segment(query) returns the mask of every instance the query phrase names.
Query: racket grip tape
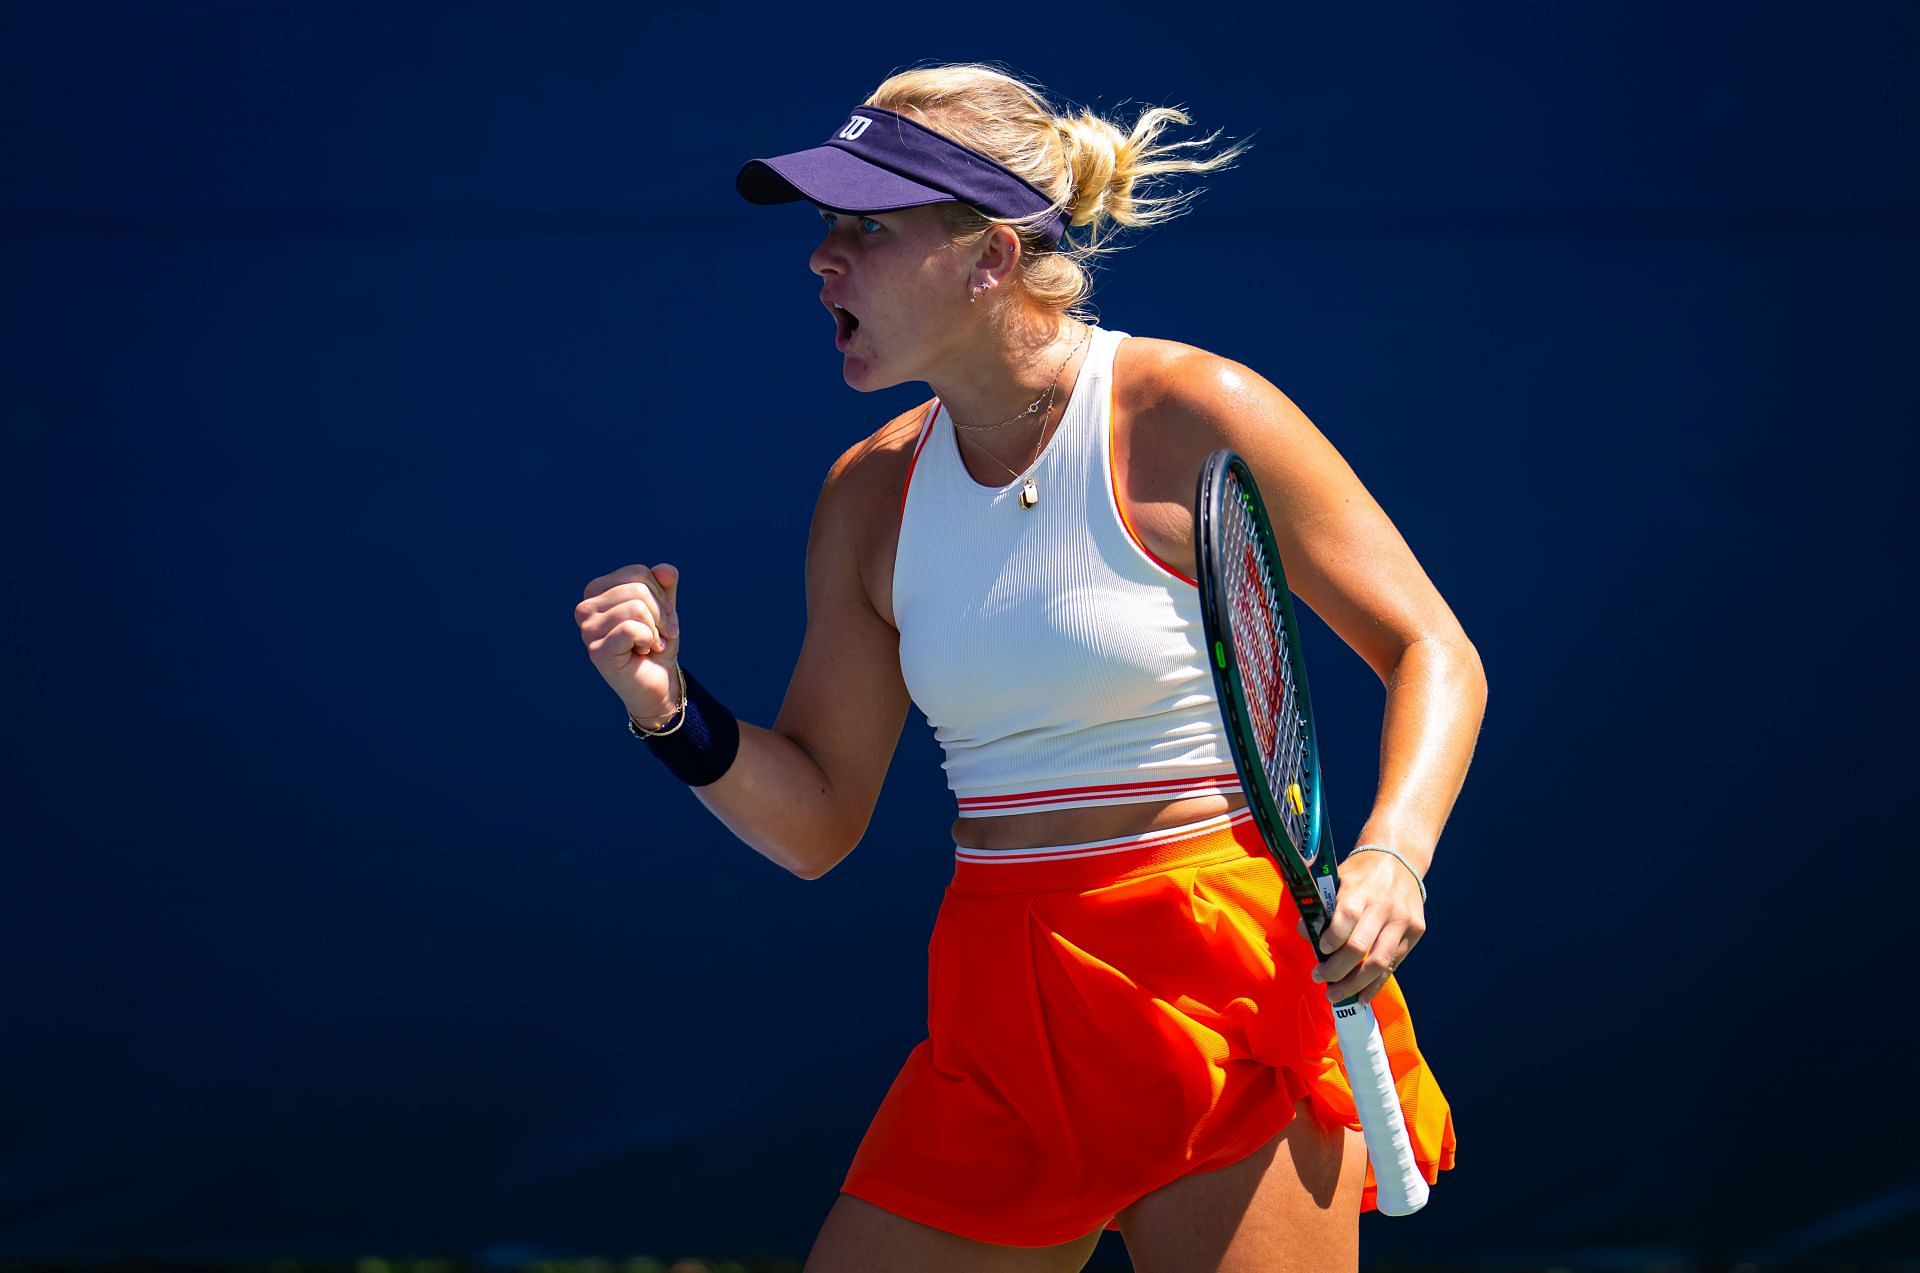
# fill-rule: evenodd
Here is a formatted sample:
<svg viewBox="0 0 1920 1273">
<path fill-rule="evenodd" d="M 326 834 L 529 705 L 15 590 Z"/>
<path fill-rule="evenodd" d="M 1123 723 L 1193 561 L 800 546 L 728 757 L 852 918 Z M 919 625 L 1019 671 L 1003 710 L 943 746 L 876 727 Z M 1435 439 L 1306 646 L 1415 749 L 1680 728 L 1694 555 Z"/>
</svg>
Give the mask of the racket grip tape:
<svg viewBox="0 0 1920 1273">
<path fill-rule="evenodd" d="M 1424 1206 L 1428 1199 L 1428 1187 L 1415 1158 L 1382 1036 L 1370 1005 L 1353 1003 L 1334 1006 L 1335 1026 L 1375 1178 L 1377 1210 L 1388 1216 L 1409 1215 Z"/>
</svg>

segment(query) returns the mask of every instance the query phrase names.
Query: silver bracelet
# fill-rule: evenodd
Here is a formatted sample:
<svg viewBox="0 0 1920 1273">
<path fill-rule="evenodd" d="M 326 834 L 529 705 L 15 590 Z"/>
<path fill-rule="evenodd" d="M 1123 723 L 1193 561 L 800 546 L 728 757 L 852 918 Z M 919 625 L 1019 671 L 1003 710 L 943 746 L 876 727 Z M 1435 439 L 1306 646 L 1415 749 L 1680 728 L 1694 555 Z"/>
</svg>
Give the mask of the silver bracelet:
<svg viewBox="0 0 1920 1273">
<path fill-rule="evenodd" d="M 1427 900 L 1427 889 L 1418 872 L 1407 858 L 1397 851 L 1385 845 L 1373 844 L 1356 845 L 1350 852 L 1349 856 L 1364 851 L 1378 851 L 1388 854 L 1400 862 L 1414 877 L 1419 888 L 1421 900 L 1424 906 Z"/>
<path fill-rule="evenodd" d="M 669 735 L 680 729 L 685 722 L 688 694 L 685 676 L 681 675 L 681 689 L 680 702 L 668 719 L 673 722 L 670 727 L 656 730 L 646 728 L 638 723 L 629 711 L 628 717 L 628 727 L 631 734 L 635 737 L 644 739 Z M 674 670 L 678 674 L 677 662 Z"/>
</svg>

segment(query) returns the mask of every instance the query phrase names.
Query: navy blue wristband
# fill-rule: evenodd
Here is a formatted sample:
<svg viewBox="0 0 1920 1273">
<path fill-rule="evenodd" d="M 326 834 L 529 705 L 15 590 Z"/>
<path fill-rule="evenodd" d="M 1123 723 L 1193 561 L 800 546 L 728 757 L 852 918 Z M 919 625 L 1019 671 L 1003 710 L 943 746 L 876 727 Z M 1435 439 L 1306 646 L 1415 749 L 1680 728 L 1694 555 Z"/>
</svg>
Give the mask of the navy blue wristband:
<svg viewBox="0 0 1920 1273">
<path fill-rule="evenodd" d="M 680 781 L 695 787 L 709 785 L 724 775 L 735 761 L 739 745 L 739 729 L 736 717 L 680 665 L 686 701 L 683 722 L 670 733 L 645 738 L 648 747 Z"/>
</svg>

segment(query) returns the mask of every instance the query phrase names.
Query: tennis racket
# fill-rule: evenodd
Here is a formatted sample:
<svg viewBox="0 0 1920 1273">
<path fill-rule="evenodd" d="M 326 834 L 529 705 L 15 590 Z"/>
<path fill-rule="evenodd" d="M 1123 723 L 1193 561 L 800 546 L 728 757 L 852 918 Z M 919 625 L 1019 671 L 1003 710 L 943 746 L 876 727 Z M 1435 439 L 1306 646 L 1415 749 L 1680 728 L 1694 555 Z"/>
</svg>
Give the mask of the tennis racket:
<svg viewBox="0 0 1920 1273">
<path fill-rule="evenodd" d="M 1337 869 L 1322 789 L 1321 769 L 1298 628 L 1275 539 L 1251 470 L 1234 451 L 1215 450 L 1202 468 L 1195 507 L 1195 539 L 1200 597 L 1213 675 L 1234 762 L 1256 824 L 1278 864 L 1315 945 L 1330 920 L 1337 898 Z M 1427 1202 L 1428 1186 L 1416 1162 L 1374 1011 L 1355 996 L 1333 1006 L 1335 1026 L 1375 1176 L 1377 1208 L 1386 1215 L 1409 1215 Z"/>
</svg>

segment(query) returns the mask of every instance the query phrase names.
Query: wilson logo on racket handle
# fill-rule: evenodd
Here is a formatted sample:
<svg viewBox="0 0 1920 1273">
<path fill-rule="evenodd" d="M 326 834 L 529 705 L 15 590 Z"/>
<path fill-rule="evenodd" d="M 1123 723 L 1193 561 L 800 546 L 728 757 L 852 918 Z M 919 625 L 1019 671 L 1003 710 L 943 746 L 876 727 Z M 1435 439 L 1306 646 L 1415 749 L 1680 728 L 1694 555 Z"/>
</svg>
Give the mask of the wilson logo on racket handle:
<svg viewBox="0 0 1920 1273">
<path fill-rule="evenodd" d="M 1336 907 L 1336 884 L 1335 877 L 1330 874 L 1318 874 L 1315 879 L 1316 886 L 1330 916 Z"/>
</svg>

